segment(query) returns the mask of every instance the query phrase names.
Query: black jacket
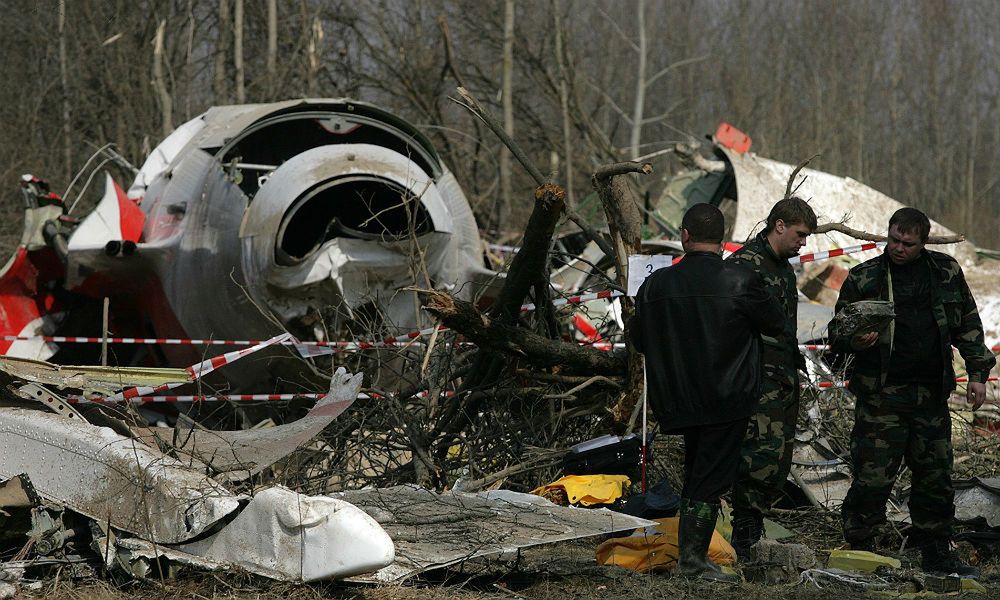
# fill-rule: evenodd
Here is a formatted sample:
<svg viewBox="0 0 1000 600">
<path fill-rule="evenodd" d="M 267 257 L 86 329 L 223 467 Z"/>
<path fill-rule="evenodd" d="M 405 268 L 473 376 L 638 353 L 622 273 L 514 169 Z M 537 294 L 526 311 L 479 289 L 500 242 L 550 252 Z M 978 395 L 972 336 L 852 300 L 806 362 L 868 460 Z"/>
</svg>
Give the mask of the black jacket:
<svg viewBox="0 0 1000 600">
<path fill-rule="evenodd" d="M 666 431 L 684 427 L 731 421 L 752 415 L 760 392 L 760 334 L 777 337 L 783 330 L 785 318 L 779 302 L 766 291 L 760 277 L 746 266 L 724 262 L 718 254 L 692 251 L 678 265 L 656 271 L 645 280 L 636 297 L 636 314 L 630 322 L 630 340 L 646 359 L 648 400 L 661 427 Z"/>
</svg>

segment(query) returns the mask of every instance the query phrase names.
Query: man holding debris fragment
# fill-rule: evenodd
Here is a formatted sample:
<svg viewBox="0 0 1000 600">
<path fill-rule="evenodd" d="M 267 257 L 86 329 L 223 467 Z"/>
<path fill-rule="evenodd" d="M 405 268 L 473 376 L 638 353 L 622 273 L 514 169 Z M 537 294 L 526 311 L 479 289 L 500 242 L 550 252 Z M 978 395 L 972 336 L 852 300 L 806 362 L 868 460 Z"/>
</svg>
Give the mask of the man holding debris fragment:
<svg viewBox="0 0 1000 600">
<path fill-rule="evenodd" d="M 997 360 L 985 344 L 983 326 L 961 267 L 951 256 L 925 249 L 931 225 L 925 214 L 913 208 L 901 208 L 890 217 L 885 254 L 853 267 L 843 285 L 836 307 L 838 317 L 860 301 L 882 300 L 892 302 L 896 314 L 884 331 L 840 331 L 836 316 L 831 325 L 831 343 L 837 352 L 854 354 L 849 388 L 857 400 L 851 446 L 854 480 L 842 508 L 845 540 L 855 549 L 873 549 L 875 527 L 885 522 L 885 505 L 904 459 L 912 473 L 912 486 L 908 505 L 915 534 L 912 538 L 921 549 L 923 570 L 976 577 L 979 570 L 963 563 L 950 548 L 954 510 L 952 479 L 951 419 L 946 401 L 956 386 L 951 347 L 957 347 L 968 371 L 967 399 L 976 410 L 986 398 L 985 381 Z"/>
<path fill-rule="evenodd" d="M 782 331 L 783 314 L 778 302 L 765 291 L 762 280 L 748 269 L 723 261 L 720 253 L 725 224 L 722 213 L 710 204 L 697 204 L 687 211 L 682 220 L 682 242 L 686 255 L 678 265 L 655 272 L 645 280 L 636 297 L 636 311 L 629 328 L 632 343 L 645 355 L 649 401 L 660 426 L 667 432 L 685 436 L 685 474 L 679 528 L 679 573 L 713 581 L 734 582 L 736 577 L 722 572 L 706 558 L 719 509 L 719 497 L 732 486 L 739 462 L 739 448 L 760 390 L 760 334 L 777 335 Z"/>
<path fill-rule="evenodd" d="M 797 320 L 798 294 L 795 275 L 788 259 L 797 255 L 817 225 L 815 213 L 805 200 L 791 196 L 775 203 L 767 217 L 765 229 L 729 258 L 734 264 L 745 265 L 760 275 L 769 294 L 779 301 L 783 309 L 782 330 L 774 336 L 764 338 L 762 348 L 763 388 L 756 411 L 751 418 L 741 450 L 742 460 L 733 493 L 733 524 L 732 543 L 742 561 L 747 559 L 749 550 L 763 535 L 763 513 L 777 500 L 790 470 L 794 437 L 799 408 L 799 386 L 798 369 L 805 366 L 797 343 Z"/>
</svg>

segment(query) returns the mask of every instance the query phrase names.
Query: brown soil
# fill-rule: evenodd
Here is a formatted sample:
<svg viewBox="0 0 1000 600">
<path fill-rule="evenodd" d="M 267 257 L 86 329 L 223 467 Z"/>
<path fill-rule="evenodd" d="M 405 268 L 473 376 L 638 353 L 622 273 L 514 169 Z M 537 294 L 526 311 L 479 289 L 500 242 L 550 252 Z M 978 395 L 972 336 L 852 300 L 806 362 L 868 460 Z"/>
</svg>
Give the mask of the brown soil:
<svg viewBox="0 0 1000 600">
<path fill-rule="evenodd" d="M 49 578 L 38 591 L 22 588 L 18 597 L 64 600 L 121 600 L 140 597 L 146 600 L 188 599 L 295 600 L 329 598 L 365 600 L 440 599 L 464 599 L 473 600 L 527 598 L 549 600 L 578 598 L 595 600 L 676 599 L 699 599 L 740 600 L 836 598 L 842 600 L 887 596 L 841 584 L 828 585 L 821 590 L 809 582 L 778 585 L 743 583 L 729 586 L 692 581 L 666 574 L 640 574 L 622 569 L 596 566 L 593 553 L 596 542 L 580 541 L 527 550 L 515 563 L 483 565 L 475 576 L 454 571 L 432 573 L 401 585 L 385 586 L 352 585 L 338 582 L 304 585 L 287 584 L 236 573 L 209 573 L 192 571 L 174 580 L 129 581 L 117 586 L 106 580 L 92 579 L 71 581 L 58 577 Z M 1000 569 L 996 563 L 980 564 L 983 571 L 982 583 L 989 589 L 986 595 L 964 594 L 970 598 L 1000 598 Z M 904 569 L 894 575 L 893 591 L 911 591 L 920 574 L 912 569 Z"/>
</svg>

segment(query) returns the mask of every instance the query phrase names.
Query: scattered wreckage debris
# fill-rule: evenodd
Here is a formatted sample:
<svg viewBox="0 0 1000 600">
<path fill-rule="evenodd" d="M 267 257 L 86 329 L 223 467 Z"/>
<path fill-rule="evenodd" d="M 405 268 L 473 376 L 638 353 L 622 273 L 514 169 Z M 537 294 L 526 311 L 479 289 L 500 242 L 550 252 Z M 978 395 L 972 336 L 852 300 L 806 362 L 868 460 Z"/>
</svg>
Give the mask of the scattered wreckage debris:
<svg viewBox="0 0 1000 600">
<path fill-rule="evenodd" d="M 344 501 L 326 497 L 306 496 L 278 486 L 256 491 L 252 496 L 231 491 L 206 473 L 231 473 L 235 463 L 250 477 L 308 441 L 353 402 L 361 388 L 361 375 L 351 376 L 342 369 L 332 377 L 330 393 L 319 401 L 302 423 L 290 423 L 265 433 L 173 430 L 170 436 L 120 420 L 118 427 L 99 426 L 115 418 L 96 407 L 91 416 L 59 414 L 25 403 L 0 407 L 0 443 L 6 450 L 0 461 L 0 476 L 8 478 L 0 492 L 4 508 L 31 506 L 30 544 L 36 553 L 47 556 L 63 553 L 71 543 L 78 554 L 93 549 L 110 565 L 120 563 L 114 554 L 122 547 L 130 556 L 167 557 L 200 565 L 233 566 L 278 579 L 309 581 L 347 576 L 379 569 L 393 561 L 393 542 L 372 518 Z M 60 388 L 95 389 L 95 383 L 103 383 L 102 391 L 188 379 L 188 370 L 152 373 L 109 367 L 53 371 L 54 366 L 34 361 L 4 360 L 0 367 L 11 380 L 25 376 Z M 217 440 L 227 441 L 228 455 L 223 451 Z M 185 461 L 164 452 L 168 450 L 184 457 Z"/>
<path fill-rule="evenodd" d="M 4 439 L 64 458 L 65 473 L 49 473 L 28 456 L 1 473 L 39 486 L 37 503 L 66 506 L 63 512 L 38 515 L 34 545 L 84 553 L 91 545 L 107 564 L 141 575 L 162 560 L 208 568 L 236 567 L 277 579 L 300 581 L 357 576 L 366 581 L 399 581 L 429 570 L 513 552 L 534 545 L 646 527 L 652 522 L 614 513 L 560 507 L 511 491 L 441 493 L 396 483 L 413 481 L 440 490 L 480 489 L 501 482 L 529 490 L 555 471 L 555 461 L 526 458 L 535 443 L 551 452 L 636 421 L 642 362 L 629 350 L 616 352 L 629 311 L 627 255 L 651 250 L 677 254 L 676 242 L 643 242 L 630 179 L 650 166 L 631 162 L 600 168 L 593 181 L 611 229 L 610 239 L 581 220 L 560 186 L 548 181 L 506 140 L 538 183 L 525 237 L 503 278 L 482 267 L 474 220 L 453 178 L 414 127 L 366 104 L 337 100 L 216 108 L 178 129 L 154 151 L 127 194 L 109 181 L 105 198 L 92 214 L 76 225 L 35 179 L 25 185 L 28 213 L 25 238 L 0 281 L 20 319 L 6 323 L 10 353 L 39 359 L 57 351 L 39 333 L 70 333 L 82 323 L 94 334 L 93 301 L 111 295 L 116 333 L 144 333 L 133 317 L 148 313 L 157 340 L 265 337 L 286 328 L 304 341 L 363 345 L 370 339 L 426 340 L 371 360 L 334 356 L 366 374 L 374 402 L 359 403 L 361 375 L 333 374 L 329 393 L 299 419 L 260 429 L 221 430 L 175 414 L 175 427 L 151 426 L 123 411 L 68 406 L 49 387 L 120 396 L 128 386 L 150 390 L 191 381 L 171 372 L 125 374 L 7 360 L 5 372 L 23 385 L 11 391 L 18 402 L 44 395 L 51 414 L 18 406 L 0 409 Z M 735 240 L 745 239 L 793 167 L 753 157 L 730 130 L 731 148 L 720 138 L 714 158 L 692 161 L 703 170 L 667 186 L 682 208 L 696 198 L 726 206 Z M 804 400 L 810 434 L 796 451 L 793 511 L 808 504 L 835 511 L 849 481 L 844 440 L 831 427 L 830 405 L 849 423 L 850 400 L 840 388 Z M 827 192 L 864 213 L 850 224 L 881 232 L 893 201 L 864 204 L 875 192 L 858 184 L 806 169 L 801 193 L 814 194 L 823 217 L 838 219 L 837 205 L 823 204 Z M 820 344 L 831 310 L 803 299 L 798 333 L 802 344 Z M 563 214 L 581 226 L 587 247 L 554 263 L 553 237 Z M 820 237 L 818 257 L 844 254 L 851 231 L 843 226 Z M 284 372 L 272 362 L 240 367 L 240 387 Z M 552 293 L 600 296 L 597 303 L 557 314 Z M 171 363 L 198 350 L 196 344 L 153 343 Z M 48 293 L 64 275 L 77 306 L 65 306 Z M 820 570 L 803 562 L 792 569 L 816 585 L 836 570 Z M 810 373 L 835 383 L 836 376 L 815 351 Z M 296 453 L 316 459 L 292 474 L 280 463 Z M 317 379 L 326 372 L 315 362 L 287 360 Z M 825 291 L 836 285 L 839 273 L 831 268 L 814 287 Z M 381 486 L 326 495 L 300 495 L 307 484 L 321 494 L 352 487 Z M 291 148 L 270 149 L 274 136 L 295 140 Z M 82 475 L 91 490 L 70 489 L 67 482 Z M 376 206 L 337 201 L 373 197 Z M 287 474 L 296 486 L 269 485 Z M 540 309 L 524 317 L 525 301 Z"/>
<path fill-rule="evenodd" d="M 650 521 L 608 511 L 561 508 L 539 497 L 503 491 L 476 494 L 440 493 L 409 487 L 352 491 L 329 496 L 306 496 L 276 485 L 248 495 L 230 491 L 222 482 L 251 478 L 307 442 L 350 406 L 360 393 L 362 378 L 340 369 L 331 380 L 330 392 L 298 421 L 261 430 L 213 431 L 180 422 L 176 428 L 125 427 L 126 434 L 73 417 L 28 406 L 0 407 L 0 443 L 8 450 L 0 462 L 0 476 L 9 477 L 0 488 L 1 508 L 31 507 L 31 527 L 28 534 L 34 552 L 45 556 L 62 557 L 71 545 L 74 552 L 100 554 L 108 568 L 119 567 L 136 576 L 147 576 L 162 559 L 178 564 L 210 569 L 238 567 L 270 578 L 294 581 L 314 581 L 373 573 L 362 580 L 387 582 L 475 558 L 499 555 L 525 547 L 643 527 Z M 160 382 L 141 370 L 124 370 L 110 367 L 54 371 L 51 364 L 13 359 L 0 364 L 11 380 L 26 375 L 58 388 L 93 388 L 94 382 L 118 376 L 117 388 Z M 415 538 L 414 526 L 430 528 Z M 159 378 L 177 381 L 177 371 Z"/>
<path fill-rule="evenodd" d="M 396 545 L 396 558 L 393 564 L 369 575 L 352 578 L 352 580 L 383 583 L 396 582 L 428 570 L 442 568 L 475 559 L 515 555 L 519 549 L 562 541 L 596 536 L 655 525 L 650 521 L 605 509 L 583 509 L 558 506 L 539 496 L 502 490 L 475 493 L 439 493 L 411 486 L 397 486 L 390 488 L 345 491 L 335 495 L 366 511 L 389 533 Z"/>
<path fill-rule="evenodd" d="M 428 139 L 411 124 L 373 105 L 346 99 L 308 99 L 264 104 L 216 107 L 180 126 L 151 152 L 126 192 L 107 175 L 104 198 L 92 212 L 80 218 L 39 178 L 26 175 L 22 183 L 26 212 L 24 237 L 0 277 L 5 315 L 2 335 L 27 336 L 94 329 L 93 306 L 107 296 L 112 304 L 110 327 L 124 336 L 170 338 L 266 339 L 285 329 L 303 340 L 382 336 L 427 325 L 406 288 L 419 280 L 470 298 L 496 274 L 482 267 L 479 234 L 470 207 L 453 174 L 445 167 Z M 21 357 L 47 359 L 59 349 L 47 341 L 0 340 L 0 352 Z M 198 346 L 162 344 L 147 359 L 165 356 L 170 363 L 188 363 L 202 357 Z M 242 386 L 265 380 L 289 361 L 271 361 L 253 368 L 238 367 Z M 142 347 L 120 348 L 119 360 L 127 364 Z M 64 349 L 56 361 L 66 362 L 75 349 Z"/>
</svg>

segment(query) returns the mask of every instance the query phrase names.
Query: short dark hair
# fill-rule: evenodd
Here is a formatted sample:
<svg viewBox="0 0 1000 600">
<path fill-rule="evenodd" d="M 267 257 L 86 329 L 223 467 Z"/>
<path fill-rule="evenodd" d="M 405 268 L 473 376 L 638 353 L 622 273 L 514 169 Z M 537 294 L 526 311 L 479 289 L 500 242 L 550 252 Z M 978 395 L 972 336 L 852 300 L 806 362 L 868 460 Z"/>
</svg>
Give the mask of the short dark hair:
<svg viewBox="0 0 1000 600">
<path fill-rule="evenodd" d="M 813 231 L 817 228 L 817 218 L 811 206 L 804 200 L 796 196 L 792 196 L 781 200 L 774 204 L 767 218 L 766 223 L 765 233 L 769 233 L 774 227 L 777 220 L 782 220 L 788 225 L 803 224 Z"/>
<path fill-rule="evenodd" d="M 889 230 L 895 225 L 901 233 L 910 233 L 917 232 L 920 236 L 921 242 L 926 242 L 929 236 L 930 228 L 930 222 L 928 217 L 921 211 L 917 209 L 909 207 L 905 207 L 897 210 L 891 217 L 889 221 Z"/>
<path fill-rule="evenodd" d="M 724 236 L 725 227 L 723 213 L 716 207 L 707 203 L 698 203 L 689 208 L 685 213 L 682 219 L 682 229 L 688 230 L 691 242 L 712 243 L 721 243 Z"/>
</svg>

